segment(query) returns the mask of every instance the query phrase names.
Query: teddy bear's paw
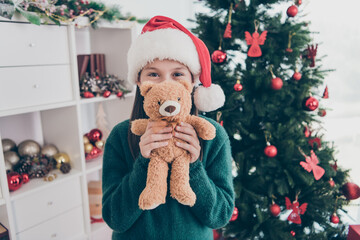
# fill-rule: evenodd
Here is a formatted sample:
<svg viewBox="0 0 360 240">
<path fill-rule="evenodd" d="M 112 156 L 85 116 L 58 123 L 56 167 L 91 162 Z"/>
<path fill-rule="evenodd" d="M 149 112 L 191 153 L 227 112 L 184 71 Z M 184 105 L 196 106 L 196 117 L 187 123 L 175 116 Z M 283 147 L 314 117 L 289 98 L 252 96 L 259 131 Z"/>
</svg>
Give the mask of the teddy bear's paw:
<svg viewBox="0 0 360 240">
<path fill-rule="evenodd" d="M 140 209 L 145 210 L 149 210 L 154 209 L 160 205 L 165 203 L 165 197 L 158 196 L 160 195 L 156 193 L 155 193 L 147 188 L 145 188 L 141 194 L 139 198 L 139 205 Z"/>
<path fill-rule="evenodd" d="M 177 193 L 172 193 L 171 196 L 177 200 L 180 203 L 184 205 L 192 206 L 195 204 L 196 200 L 196 196 L 195 194 L 190 187 L 186 188 L 182 188 L 175 192 Z"/>
</svg>

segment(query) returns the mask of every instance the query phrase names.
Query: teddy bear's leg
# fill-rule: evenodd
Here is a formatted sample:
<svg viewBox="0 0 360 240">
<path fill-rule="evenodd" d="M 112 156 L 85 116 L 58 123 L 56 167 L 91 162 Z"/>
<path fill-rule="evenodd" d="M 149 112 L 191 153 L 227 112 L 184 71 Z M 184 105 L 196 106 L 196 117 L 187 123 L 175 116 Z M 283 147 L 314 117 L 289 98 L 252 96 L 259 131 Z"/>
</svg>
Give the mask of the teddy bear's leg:
<svg viewBox="0 0 360 240">
<path fill-rule="evenodd" d="M 196 196 L 190 186 L 189 179 L 189 175 L 190 155 L 185 153 L 184 153 L 173 161 L 171 169 L 170 182 L 170 189 L 171 197 L 175 198 L 179 202 L 184 205 L 194 206 L 196 200 Z"/>
<path fill-rule="evenodd" d="M 163 160 L 157 156 L 151 158 L 148 167 L 146 186 L 139 198 L 139 207 L 144 210 L 148 210 L 153 209 L 160 205 L 165 203 L 167 192 L 167 177 L 169 168 L 167 163 Z"/>
</svg>

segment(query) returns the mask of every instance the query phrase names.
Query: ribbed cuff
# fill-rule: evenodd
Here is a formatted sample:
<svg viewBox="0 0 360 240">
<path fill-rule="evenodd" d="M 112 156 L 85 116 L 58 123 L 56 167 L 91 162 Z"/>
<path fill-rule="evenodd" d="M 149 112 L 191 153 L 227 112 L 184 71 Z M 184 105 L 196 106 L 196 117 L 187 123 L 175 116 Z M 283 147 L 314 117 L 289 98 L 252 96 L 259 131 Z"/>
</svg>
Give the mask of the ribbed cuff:
<svg viewBox="0 0 360 240">
<path fill-rule="evenodd" d="M 142 167 L 147 168 L 150 160 L 149 158 L 146 158 L 141 155 L 141 153 L 140 153 L 135 162 L 139 162 L 137 163 L 140 164 Z"/>
<path fill-rule="evenodd" d="M 189 172 L 190 176 L 196 175 L 201 171 L 202 167 L 203 169 L 202 162 L 199 160 L 194 161 L 196 162 L 190 163 L 190 170 Z"/>
</svg>

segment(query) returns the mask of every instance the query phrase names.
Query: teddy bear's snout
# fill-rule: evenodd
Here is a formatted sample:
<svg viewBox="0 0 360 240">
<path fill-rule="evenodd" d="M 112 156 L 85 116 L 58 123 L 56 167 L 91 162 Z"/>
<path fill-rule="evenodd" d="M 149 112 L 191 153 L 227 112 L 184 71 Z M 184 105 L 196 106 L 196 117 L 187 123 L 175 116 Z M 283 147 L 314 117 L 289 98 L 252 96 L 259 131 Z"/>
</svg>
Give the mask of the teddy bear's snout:
<svg viewBox="0 0 360 240">
<path fill-rule="evenodd" d="M 165 111 L 170 113 L 174 112 L 176 108 L 174 107 L 176 106 L 167 106 L 165 109 Z"/>
<path fill-rule="evenodd" d="M 159 109 L 159 113 L 163 116 L 174 116 L 178 114 L 180 112 L 181 106 L 178 102 L 169 100 L 167 100 L 161 105 Z"/>
</svg>

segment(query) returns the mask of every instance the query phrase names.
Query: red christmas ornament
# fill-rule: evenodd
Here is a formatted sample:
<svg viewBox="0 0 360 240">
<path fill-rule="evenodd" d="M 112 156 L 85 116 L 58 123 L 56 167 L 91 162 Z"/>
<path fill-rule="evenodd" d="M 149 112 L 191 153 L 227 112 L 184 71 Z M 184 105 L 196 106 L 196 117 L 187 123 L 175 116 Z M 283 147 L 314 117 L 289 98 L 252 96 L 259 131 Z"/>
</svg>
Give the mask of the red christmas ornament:
<svg viewBox="0 0 360 240">
<path fill-rule="evenodd" d="M 212 62 L 216 64 L 221 64 L 225 62 L 227 58 L 227 54 L 220 49 L 222 48 L 219 48 L 219 50 L 214 51 L 211 55 Z"/>
<path fill-rule="evenodd" d="M 310 129 L 309 129 L 306 125 L 304 129 L 304 134 L 306 138 L 310 137 L 311 133 Z"/>
<path fill-rule="evenodd" d="M 22 173 L 21 176 L 22 176 L 23 184 L 27 183 L 28 181 L 29 183 L 30 178 L 29 180 L 29 175 L 26 173 Z"/>
<path fill-rule="evenodd" d="M 309 111 L 313 111 L 317 109 L 319 105 L 319 103 L 317 99 L 311 96 L 309 97 L 304 99 L 304 104 L 305 110 Z"/>
<path fill-rule="evenodd" d="M 292 77 L 294 80 L 299 81 L 302 77 L 302 75 L 298 72 L 296 70 Z"/>
<path fill-rule="evenodd" d="M 337 170 L 337 166 L 338 168 L 337 163 L 337 161 L 335 161 L 335 163 L 330 166 L 333 168 L 336 172 Z"/>
<path fill-rule="evenodd" d="M 264 152 L 266 156 L 272 158 L 276 156 L 277 154 L 277 148 L 269 143 L 266 144 L 269 146 L 265 147 Z"/>
<path fill-rule="evenodd" d="M 89 132 L 87 136 L 90 141 L 90 142 L 94 143 L 100 140 L 101 140 L 102 136 L 102 132 L 98 129 L 94 128 L 96 129 L 93 129 Z"/>
<path fill-rule="evenodd" d="M 342 186 L 342 190 L 345 197 L 349 200 L 354 200 L 359 198 L 360 196 L 360 187 L 354 183 L 347 183 Z"/>
<path fill-rule="evenodd" d="M 14 191 L 18 189 L 22 186 L 23 183 L 22 178 L 20 174 L 16 172 L 10 172 L 7 174 L 8 186 L 10 191 Z"/>
<path fill-rule="evenodd" d="M 267 33 L 267 31 L 263 31 L 260 36 L 257 30 L 258 30 L 259 24 L 257 20 L 255 20 L 255 31 L 252 35 L 247 31 L 245 31 L 245 39 L 248 45 L 251 45 L 248 51 L 248 56 L 251 57 L 260 57 L 262 54 L 261 49 L 259 45 L 264 45 L 266 39 Z"/>
<path fill-rule="evenodd" d="M 331 178 L 329 181 L 329 185 L 332 187 L 336 186 L 335 185 L 335 183 L 333 179 Z"/>
<path fill-rule="evenodd" d="M 117 97 L 121 98 L 123 96 L 123 92 L 121 91 L 120 91 L 116 94 L 117 96 Z"/>
<path fill-rule="evenodd" d="M 300 164 L 306 171 L 311 172 L 312 170 L 315 180 L 319 180 L 324 175 L 325 171 L 322 167 L 321 167 L 316 164 L 319 164 L 319 161 L 316 155 L 312 149 L 311 151 L 311 155 L 310 157 L 305 155 L 305 161 L 307 162 L 301 161 Z"/>
<path fill-rule="evenodd" d="M 292 53 L 293 51 L 294 50 L 290 48 L 286 48 L 286 52 Z"/>
<path fill-rule="evenodd" d="M 293 210 L 290 214 L 287 219 L 291 222 L 295 223 L 296 224 L 301 224 L 301 220 L 300 215 L 303 215 L 306 211 L 308 203 L 304 203 L 300 206 L 299 202 L 297 200 L 292 203 L 291 203 L 289 198 L 287 197 L 285 197 L 285 199 L 286 209 L 290 210 L 289 209 Z"/>
<path fill-rule="evenodd" d="M 290 234 L 294 237 L 296 235 L 295 231 L 291 230 L 293 231 L 290 231 Z"/>
<path fill-rule="evenodd" d="M 293 5 L 291 6 L 287 9 L 287 13 L 288 17 L 295 17 L 297 15 L 298 11 L 298 10 L 297 6 Z"/>
<path fill-rule="evenodd" d="M 330 218 L 330 221 L 335 224 L 338 224 L 340 221 L 339 217 L 335 214 L 337 213 L 333 213 Z"/>
<path fill-rule="evenodd" d="M 237 207 L 234 207 L 233 213 L 231 218 L 230 221 L 235 221 L 238 217 L 238 211 Z"/>
<path fill-rule="evenodd" d="M 326 87 L 323 94 L 322 98 L 327 99 L 329 98 L 328 88 L 326 85 Z"/>
<path fill-rule="evenodd" d="M 223 120 L 221 120 L 220 123 L 221 126 L 223 126 Z"/>
<path fill-rule="evenodd" d="M 108 97 L 111 95 L 111 91 L 107 90 L 103 93 L 103 97 L 107 98 Z"/>
<path fill-rule="evenodd" d="M 218 230 L 213 229 L 213 239 L 216 240 L 220 240 L 222 235 L 217 231 Z"/>
<path fill-rule="evenodd" d="M 280 90 L 282 88 L 283 84 L 283 82 L 281 78 L 277 77 L 275 79 L 274 77 L 271 81 L 271 88 L 274 90 Z"/>
<path fill-rule="evenodd" d="M 102 150 L 98 148 L 95 146 L 94 146 L 90 153 L 86 154 L 85 159 L 88 161 L 95 158 L 99 157 L 102 153 Z"/>
<path fill-rule="evenodd" d="M 321 142 L 320 138 L 316 137 L 315 138 L 309 139 L 308 142 L 310 146 L 314 149 L 315 148 L 321 148 Z"/>
<path fill-rule="evenodd" d="M 280 206 L 274 203 L 270 206 L 270 212 L 272 216 L 277 217 L 280 213 L 281 211 Z"/>
<path fill-rule="evenodd" d="M 318 44 L 316 44 L 316 47 L 313 45 L 310 46 L 309 44 L 307 50 L 308 53 L 307 58 L 311 60 L 310 67 L 315 67 L 315 59 L 317 52 Z"/>
<path fill-rule="evenodd" d="M 302 0 L 297 0 L 296 5 L 298 5 L 298 6 L 302 4 Z"/>
<path fill-rule="evenodd" d="M 231 22 L 231 18 L 233 5 L 232 2 L 230 6 L 229 13 L 228 23 L 227 25 L 224 33 L 223 38 L 228 38 L 226 39 L 232 38 Z"/>
<path fill-rule="evenodd" d="M 326 110 L 324 109 L 319 109 L 318 114 L 318 115 L 322 117 L 326 116 Z"/>
<path fill-rule="evenodd" d="M 83 97 L 86 98 L 90 98 L 94 97 L 94 94 L 88 91 L 87 91 L 83 93 Z"/>
<path fill-rule="evenodd" d="M 234 90 L 236 91 L 240 91 L 244 88 L 243 87 L 240 83 L 240 80 L 237 80 L 237 82 L 234 86 Z"/>
</svg>

